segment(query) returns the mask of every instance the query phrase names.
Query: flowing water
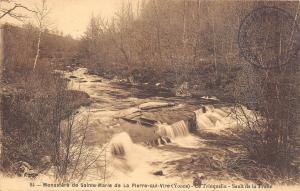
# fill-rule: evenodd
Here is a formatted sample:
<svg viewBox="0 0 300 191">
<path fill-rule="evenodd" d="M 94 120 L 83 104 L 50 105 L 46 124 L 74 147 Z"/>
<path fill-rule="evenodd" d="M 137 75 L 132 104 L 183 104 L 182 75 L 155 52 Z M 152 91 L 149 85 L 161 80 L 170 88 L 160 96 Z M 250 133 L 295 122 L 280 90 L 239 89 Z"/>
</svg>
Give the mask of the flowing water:
<svg viewBox="0 0 300 191">
<path fill-rule="evenodd" d="M 217 132 L 223 129 L 225 129 L 237 125 L 236 121 L 229 116 L 229 112 L 225 110 L 228 108 L 221 109 L 219 108 L 216 109 L 211 106 L 208 107 L 205 107 L 204 112 L 203 109 L 197 110 L 195 111 L 197 128 L 204 131 L 211 132 Z"/>
<path fill-rule="evenodd" d="M 116 82 L 101 78 L 97 76 L 87 74 L 86 69 L 79 69 L 73 72 L 65 74 L 67 78 L 70 78 L 69 88 L 83 91 L 89 94 L 93 102 L 90 107 L 83 107 L 79 109 L 81 115 L 88 115 L 91 126 L 91 132 L 89 135 L 90 144 L 96 147 L 104 144 L 104 140 L 109 143 L 109 158 L 110 164 L 108 168 L 111 173 L 110 181 L 119 181 L 125 179 L 135 181 L 167 181 L 171 182 L 178 181 L 191 183 L 192 179 L 192 175 L 183 177 L 174 170 L 166 165 L 167 161 L 188 157 L 187 153 L 177 152 L 177 148 L 199 148 L 205 145 L 204 141 L 201 138 L 190 133 L 187 121 L 180 119 L 184 114 L 175 112 L 183 107 L 187 107 L 196 116 L 195 120 L 196 126 L 199 131 L 217 132 L 236 125 L 235 121 L 229 117 L 229 113 L 230 109 L 226 107 L 216 108 L 212 105 L 190 104 L 183 100 L 179 100 L 157 96 L 135 96 L 136 89 L 125 89 Z M 156 122 L 152 127 L 148 128 L 138 124 L 133 124 L 120 119 L 125 116 L 139 116 L 143 111 L 146 116 L 154 116 L 158 119 L 166 119 L 173 116 L 171 124 L 168 120 Z M 174 106 L 156 115 L 152 114 L 158 111 L 144 111 L 146 108 L 167 107 L 171 105 Z M 170 151 L 163 150 L 164 145 L 173 145 L 175 149 Z M 153 172 L 163 169 L 164 176 L 154 176 Z M 144 144 L 152 142 L 156 144 Z"/>
<path fill-rule="evenodd" d="M 158 134 L 161 136 L 166 137 L 173 139 L 178 137 L 182 137 L 190 135 L 189 134 L 189 130 L 186 124 L 183 120 L 180 121 L 175 123 L 171 125 L 165 124 L 158 124 L 157 126 L 158 130 Z"/>
<path fill-rule="evenodd" d="M 173 166 L 167 165 L 173 161 L 188 158 L 199 154 L 198 149 L 209 149 L 204 139 L 189 131 L 206 132 L 217 134 L 229 128 L 240 128 L 241 126 L 236 119 L 231 116 L 232 107 L 218 106 L 216 107 L 210 104 L 195 102 L 191 102 L 190 99 L 179 99 L 175 97 L 166 97 L 159 94 L 155 95 L 140 95 L 140 89 L 124 87 L 114 80 L 104 79 L 98 76 L 88 74 L 86 69 L 82 68 L 69 73 L 64 73 L 65 77 L 70 79 L 69 85 L 69 89 L 84 91 L 89 94 L 92 101 L 90 106 L 79 108 L 76 116 L 76 120 L 81 122 L 85 120 L 88 122 L 89 130 L 87 133 L 87 143 L 89 147 L 95 148 L 101 151 L 104 147 L 107 148 L 107 157 L 106 182 L 115 183 L 165 183 L 192 184 L 193 178 L 197 173 L 184 173 L 180 172 Z M 249 118 L 253 117 L 253 112 L 242 106 L 240 110 L 236 110 L 238 113 L 242 111 L 247 114 Z M 97 179 L 98 174 L 91 171 L 86 180 L 90 182 Z M 50 182 L 49 176 L 38 177 L 38 181 Z M 153 125 L 147 126 L 140 123 L 142 118 Z M 4 178 L 0 179 L 0 184 L 4 185 L 3 181 L 10 182 L 14 180 Z M 18 182 L 26 183 L 25 178 L 19 178 Z M 163 176 L 153 175 L 159 171 L 163 172 Z M 193 122 L 194 126 L 191 125 L 190 118 Z M 210 184 L 214 181 L 210 179 Z M 209 100 L 218 100 L 214 98 Z M 242 117 L 239 121 L 243 121 Z M 222 182 L 217 181 L 218 184 Z"/>
</svg>

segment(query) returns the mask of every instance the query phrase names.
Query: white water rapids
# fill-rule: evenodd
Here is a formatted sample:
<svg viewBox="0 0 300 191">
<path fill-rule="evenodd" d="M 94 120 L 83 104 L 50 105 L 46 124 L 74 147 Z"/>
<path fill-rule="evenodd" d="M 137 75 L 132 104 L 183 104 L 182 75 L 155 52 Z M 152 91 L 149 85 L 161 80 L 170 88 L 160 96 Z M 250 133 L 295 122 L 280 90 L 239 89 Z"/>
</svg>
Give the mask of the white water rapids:
<svg viewBox="0 0 300 191">
<path fill-rule="evenodd" d="M 111 135 L 110 144 L 110 164 L 109 169 L 111 173 L 110 181 L 119 181 L 123 180 L 128 182 L 129 180 L 141 182 L 157 181 L 170 182 L 177 181 L 191 183 L 193 175 L 185 175 L 177 174 L 174 169 L 170 169 L 164 164 L 168 161 L 188 157 L 187 153 L 176 152 L 176 149 L 172 152 L 160 149 L 164 144 L 169 144 L 179 148 L 196 148 L 203 147 L 205 144 L 202 139 L 194 135 L 190 134 L 187 124 L 182 119 L 172 124 L 161 123 L 157 124 L 153 128 L 135 128 L 128 130 L 121 126 L 129 126 L 119 121 L 119 117 L 138 112 L 141 107 L 151 107 L 151 103 L 155 103 L 163 107 L 166 100 L 161 97 L 139 98 L 132 96 L 130 91 L 122 89 L 110 81 L 93 75 L 88 75 L 85 69 L 79 69 L 71 73 L 66 74 L 67 77 L 74 76 L 77 78 L 71 80 L 69 88 L 86 92 L 90 95 L 93 102 L 89 109 L 85 107 L 80 108 L 80 113 L 89 115 L 90 122 L 94 127 L 92 138 L 97 137 L 103 140 L 103 132 Z M 205 131 L 217 133 L 223 129 L 233 127 L 237 125 L 235 121 L 229 117 L 229 112 L 230 108 L 215 108 L 212 106 L 206 106 L 206 112 L 200 109 L 195 111 L 197 128 L 201 131 Z M 142 131 L 142 136 L 145 132 L 145 138 L 153 134 L 147 132 L 152 129 L 161 137 L 157 139 L 159 147 L 147 147 L 141 140 L 133 142 L 131 136 L 135 137 L 135 131 Z M 158 170 L 163 170 L 165 176 L 156 176 L 152 173 Z M 167 138 L 171 139 L 171 143 L 167 143 Z"/>
<path fill-rule="evenodd" d="M 120 118 L 130 115 L 138 115 L 142 108 L 149 108 L 155 104 L 159 106 L 168 106 L 168 99 L 156 96 L 139 98 L 133 95 L 131 89 L 126 89 L 122 88 L 112 81 L 93 75 L 87 74 L 87 69 L 79 69 L 64 75 L 70 79 L 69 85 L 69 89 L 84 91 L 90 95 L 92 102 L 91 106 L 78 109 L 77 119 L 82 119 L 88 116 L 88 120 L 90 129 L 87 135 L 87 139 L 90 146 L 101 149 L 103 145 L 107 144 L 109 148 L 107 159 L 107 173 L 106 182 L 116 183 L 167 183 L 192 184 L 195 174 L 181 173 L 177 172 L 175 168 L 167 165 L 167 162 L 189 157 L 198 152 L 187 150 L 206 147 L 204 140 L 197 136 L 190 133 L 188 125 L 186 121 L 180 120 L 169 123 L 160 122 L 149 128 L 144 127 L 126 122 Z M 222 107 L 216 108 L 211 105 L 205 106 L 204 110 L 201 105 L 192 107 L 196 117 L 194 121 L 199 132 L 203 131 L 217 133 L 227 128 L 237 127 L 237 122 L 230 117 L 230 108 L 226 107 Z M 172 109 L 176 110 L 187 104 L 182 101 L 177 101 Z M 87 181 L 92 181 L 97 175 L 92 173 L 87 177 Z M 156 146 L 150 146 L 145 143 L 153 140 L 157 142 Z M 157 171 L 162 171 L 164 176 L 159 176 L 152 174 Z M 166 145 L 171 145 L 172 149 L 164 149 Z M 40 177 L 37 181 L 50 178 Z M 181 151 L 187 149 L 186 153 Z"/>
</svg>

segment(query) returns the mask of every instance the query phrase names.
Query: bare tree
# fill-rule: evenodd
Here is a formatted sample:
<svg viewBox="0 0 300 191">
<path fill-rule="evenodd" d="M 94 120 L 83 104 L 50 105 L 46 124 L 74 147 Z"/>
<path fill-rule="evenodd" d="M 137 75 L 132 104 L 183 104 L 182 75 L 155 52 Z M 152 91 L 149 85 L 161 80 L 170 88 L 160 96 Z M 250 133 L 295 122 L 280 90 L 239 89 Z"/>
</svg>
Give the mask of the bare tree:
<svg viewBox="0 0 300 191">
<path fill-rule="evenodd" d="M 89 110 L 87 114 L 72 112 L 68 115 L 67 119 L 62 122 L 61 130 L 62 134 L 59 141 L 61 142 L 60 146 L 59 159 L 56 165 L 56 179 L 60 181 L 66 181 L 68 182 L 77 180 L 79 182 L 85 179 L 89 175 L 93 174 L 97 176 L 99 181 L 105 181 L 106 176 L 107 160 L 106 156 L 107 150 L 107 144 L 105 139 L 104 141 L 105 143 L 99 148 L 87 145 L 87 138 L 89 130 Z"/>
<path fill-rule="evenodd" d="M 40 53 L 40 47 L 42 34 L 44 30 L 45 30 L 47 26 L 47 21 L 46 21 L 48 14 L 49 16 L 50 10 L 47 4 L 47 0 L 41 0 L 41 6 L 36 6 L 35 18 L 37 23 L 38 29 L 38 37 L 37 48 L 36 55 L 34 61 L 33 70 L 35 70 L 38 60 Z"/>
</svg>

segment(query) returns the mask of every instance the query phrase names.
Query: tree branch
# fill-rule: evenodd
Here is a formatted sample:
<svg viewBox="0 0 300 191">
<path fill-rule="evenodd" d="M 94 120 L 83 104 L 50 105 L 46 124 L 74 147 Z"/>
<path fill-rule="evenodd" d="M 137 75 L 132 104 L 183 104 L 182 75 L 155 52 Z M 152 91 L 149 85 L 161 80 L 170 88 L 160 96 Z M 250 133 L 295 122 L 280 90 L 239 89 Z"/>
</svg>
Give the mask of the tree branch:
<svg viewBox="0 0 300 191">
<path fill-rule="evenodd" d="M 19 19 L 22 17 L 23 17 L 23 16 L 15 14 L 14 12 L 13 14 L 13 11 L 19 8 L 25 9 L 25 10 L 36 13 L 36 11 L 32 10 L 27 7 L 20 4 L 15 4 L 12 8 L 8 9 L 6 9 L 0 10 L 4 13 L 1 15 L 0 14 L 0 19 L 4 18 L 7 14 L 8 15 L 14 18 Z"/>
</svg>

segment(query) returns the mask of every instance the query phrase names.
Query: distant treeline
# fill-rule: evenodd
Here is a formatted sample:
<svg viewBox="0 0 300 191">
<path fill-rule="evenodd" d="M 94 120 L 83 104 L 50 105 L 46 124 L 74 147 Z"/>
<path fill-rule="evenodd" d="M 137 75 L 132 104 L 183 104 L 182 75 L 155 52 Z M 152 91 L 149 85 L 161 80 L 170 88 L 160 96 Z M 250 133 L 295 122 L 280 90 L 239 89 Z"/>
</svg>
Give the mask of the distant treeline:
<svg viewBox="0 0 300 191">
<path fill-rule="evenodd" d="M 242 19 L 254 9 L 263 6 L 276 6 L 286 10 L 293 16 L 296 12 L 296 3 L 288 2 L 237 1 L 195 1 L 183 0 L 179 1 L 167 0 L 162 1 L 156 0 L 142 1 L 137 4 L 124 4 L 112 20 L 107 20 L 98 16 L 92 16 L 85 34 L 80 41 L 80 56 L 85 62 L 83 63 L 91 72 L 112 78 L 116 76 L 126 78 L 131 82 L 138 83 L 160 84 L 165 87 L 176 89 L 187 81 L 189 89 L 197 94 L 212 94 L 226 98 L 230 98 L 232 90 L 232 83 L 235 82 L 240 70 L 241 64 L 246 64 L 245 60 L 241 58 L 238 46 L 238 33 Z"/>
<path fill-rule="evenodd" d="M 254 9 L 263 6 L 272 6 L 282 8 L 292 15 L 296 14 L 296 3 L 288 2 L 271 2 L 233 1 L 229 2 L 205 1 L 200 0 L 194 1 L 184 0 L 178 1 L 166 0 L 162 1 L 152 0 L 150 1 L 141 1 L 137 4 L 128 3 L 123 5 L 113 18 L 108 20 L 99 16 L 92 16 L 86 31 L 79 40 L 75 40 L 68 36 L 62 36 L 46 31 L 42 33 L 40 58 L 37 65 L 41 69 L 45 64 L 57 69 L 60 68 L 87 67 L 91 73 L 97 74 L 110 78 L 126 78 L 132 83 L 140 83 L 157 84 L 172 89 L 176 89 L 186 82 L 188 83 L 188 88 L 196 94 L 211 94 L 222 96 L 228 100 L 232 91 L 231 83 L 235 82 L 241 68 L 241 64 L 247 63 L 240 55 L 237 36 L 242 19 Z M 38 38 L 38 29 L 30 25 L 26 25 L 21 28 L 5 25 L 5 47 L 6 53 L 5 60 L 6 70 L 6 80 L 12 80 L 27 74 L 24 70 L 31 71 Z"/>
</svg>

